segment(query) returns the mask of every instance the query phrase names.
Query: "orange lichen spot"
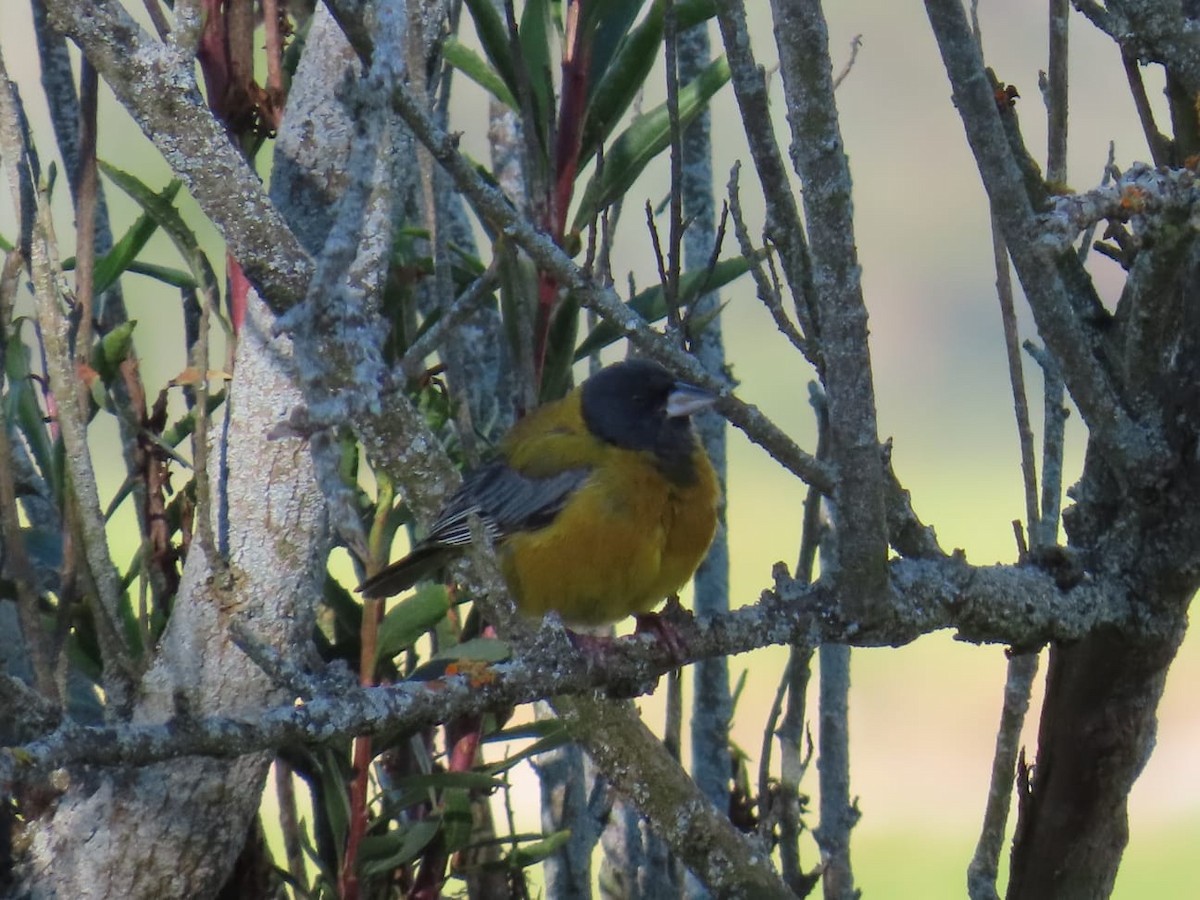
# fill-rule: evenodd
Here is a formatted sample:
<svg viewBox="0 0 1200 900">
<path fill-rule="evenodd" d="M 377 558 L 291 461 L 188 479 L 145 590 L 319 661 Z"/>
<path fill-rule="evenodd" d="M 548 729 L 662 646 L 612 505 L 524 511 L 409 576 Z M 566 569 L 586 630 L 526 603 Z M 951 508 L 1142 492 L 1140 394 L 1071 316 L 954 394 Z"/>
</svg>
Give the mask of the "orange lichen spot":
<svg viewBox="0 0 1200 900">
<path fill-rule="evenodd" d="M 467 677 L 472 687 L 482 687 L 494 683 L 497 679 L 497 675 L 486 661 L 465 659 L 449 663 L 446 668 L 446 676 L 461 675 Z"/>
<path fill-rule="evenodd" d="M 1128 186 L 1121 191 L 1120 208 L 1122 212 L 1128 215 L 1136 214 L 1144 210 L 1147 204 L 1149 196 L 1145 190 L 1137 186 Z"/>
</svg>

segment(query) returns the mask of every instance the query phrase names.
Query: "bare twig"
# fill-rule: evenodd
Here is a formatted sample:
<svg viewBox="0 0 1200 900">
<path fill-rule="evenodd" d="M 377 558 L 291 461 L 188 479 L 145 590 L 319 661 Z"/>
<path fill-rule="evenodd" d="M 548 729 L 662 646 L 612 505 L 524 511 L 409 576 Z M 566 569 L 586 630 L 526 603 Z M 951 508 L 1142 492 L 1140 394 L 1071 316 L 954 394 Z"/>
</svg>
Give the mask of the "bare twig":
<svg viewBox="0 0 1200 900">
<path fill-rule="evenodd" d="M 1064 404 L 1064 387 L 1057 364 L 1047 352 L 1025 341 L 1024 348 L 1042 369 L 1044 385 L 1044 408 L 1041 519 L 1031 538 L 1035 547 L 1049 547 L 1056 544 L 1061 510 L 1065 427 L 1068 411 Z"/>
<path fill-rule="evenodd" d="M 297 814 L 292 768 L 283 759 L 276 759 L 273 766 L 275 789 L 279 807 L 279 821 L 288 871 L 298 896 L 307 897 L 307 876 L 299 822 Z"/>
<path fill-rule="evenodd" d="M 1043 242 L 1028 239 L 1030 235 L 1043 233 L 1033 212 L 1021 170 L 1011 150 L 1001 122 L 993 91 L 960 3 L 955 0 L 926 0 L 926 9 L 952 85 L 954 101 L 962 119 L 979 170 L 1031 304 L 1041 334 L 1063 367 L 1064 378 L 1101 452 L 1122 475 L 1137 484 L 1155 479 L 1167 455 L 1161 431 L 1151 424 L 1134 420 L 1124 404 L 1112 374 L 1102 363 L 1096 349 L 1099 339 L 1094 326 L 1084 321 L 1072 305 L 1070 290 L 1059 268 L 1061 250 L 1055 252 Z"/>
<path fill-rule="evenodd" d="M 1000 307 L 1010 384 L 1018 434 L 1025 501 L 1026 525 L 1032 533 L 1040 519 L 1037 488 L 1037 474 L 1034 456 L 1034 441 L 1023 375 L 1020 343 L 1006 245 L 998 224 L 993 217 L 992 224 L 992 241 L 997 293 Z"/>
<path fill-rule="evenodd" d="M 443 312 L 437 322 L 408 347 L 398 365 L 407 377 L 414 377 L 419 374 L 425 358 L 439 349 L 447 335 L 468 319 L 477 311 L 495 288 L 498 282 L 499 258 L 495 257 L 486 270 L 468 286 L 466 290 Z"/>
<path fill-rule="evenodd" d="M 717 16 L 727 57 L 731 68 L 731 78 L 756 171 L 761 185 L 771 186 L 763 191 L 766 207 L 765 231 L 771 243 L 778 249 L 802 333 L 811 338 L 816 337 L 814 301 L 807 242 L 793 192 L 781 188 L 791 183 L 775 136 L 769 106 L 765 73 L 753 54 L 742 0 L 719 0 Z"/>
<path fill-rule="evenodd" d="M 734 232 L 743 256 L 750 264 L 752 276 L 755 282 L 757 295 L 772 316 L 777 328 L 797 350 L 798 350 L 812 363 L 811 351 L 807 340 L 783 309 L 780 287 L 777 279 L 768 278 L 757 250 L 753 245 L 744 218 L 740 201 L 739 178 L 741 164 L 737 161 L 732 168 L 727 186 L 730 210 L 734 224 Z M 767 261 L 771 262 L 769 255 Z"/>
<path fill-rule="evenodd" d="M 160 39 L 165 41 L 170 33 L 171 29 L 168 21 L 159 4 L 159 0 L 143 0 L 143 4 Z"/>
<path fill-rule="evenodd" d="M 861 34 L 857 34 L 852 39 L 850 45 L 850 56 L 838 75 L 833 78 L 833 87 L 835 91 L 842 84 L 852 71 L 863 43 L 863 38 Z"/>
<path fill-rule="evenodd" d="M 1052 185 L 1066 186 L 1067 182 L 1068 87 L 1069 14 L 1070 10 L 1069 0 L 1049 0 L 1049 56 L 1046 94 L 1048 126 L 1048 142 L 1046 179 Z"/>
<path fill-rule="evenodd" d="M 1157 128 L 1154 115 L 1141 73 L 1141 63 L 1126 52 L 1122 52 L 1122 61 L 1134 103 L 1154 164 L 1159 167 L 1170 163 L 1170 139 Z"/>
<path fill-rule="evenodd" d="M 229 140 L 224 127 L 204 105 L 197 90 L 183 89 L 194 82 L 194 41 L 198 38 L 200 21 L 193 4 L 175 3 L 176 27 L 169 45 L 146 33 L 116 0 L 45 0 L 53 27 L 79 44 L 100 75 L 195 196 L 263 296 L 278 313 L 302 299 L 312 271 L 312 262 L 267 196 L 261 180 Z M 163 85 L 174 79 L 175 87 L 167 91 Z"/>
<path fill-rule="evenodd" d="M 1004 840 L 1011 800 L 1022 727 L 1029 705 L 1031 687 L 1038 668 L 1038 653 L 1012 654 L 1009 659 L 1002 712 L 996 738 L 996 744 L 982 830 L 967 873 L 968 891 L 971 900 L 997 900 L 996 880 L 1000 855 Z"/>
<path fill-rule="evenodd" d="M 51 389 L 57 397 L 69 400 L 58 404 L 58 422 L 65 449 L 65 462 L 80 521 L 79 537 L 96 590 L 94 611 L 104 659 L 105 688 L 115 711 L 124 711 L 132 700 L 132 664 L 119 623 L 120 583 L 109 553 L 102 510 L 84 422 L 74 400 L 79 384 L 69 349 L 68 325 L 60 304 L 59 286 L 62 277 L 48 204 L 42 195 L 35 200 L 33 233 L 30 240 L 31 255 L 27 263 L 34 283 L 35 302 Z M 14 206 L 20 211 L 30 195 L 21 188 L 22 177 L 31 178 L 17 98 L 0 54 L 0 150 L 6 159 Z"/>
</svg>

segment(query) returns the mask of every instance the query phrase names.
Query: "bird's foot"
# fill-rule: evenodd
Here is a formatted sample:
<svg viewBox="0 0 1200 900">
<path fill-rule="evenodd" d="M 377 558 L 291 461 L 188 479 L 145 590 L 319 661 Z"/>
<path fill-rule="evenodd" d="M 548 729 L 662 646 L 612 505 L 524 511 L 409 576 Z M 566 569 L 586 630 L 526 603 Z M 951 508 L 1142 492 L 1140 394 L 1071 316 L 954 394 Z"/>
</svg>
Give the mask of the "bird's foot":
<svg viewBox="0 0 1200 900">
<path fill-rule="evenodd" d="M 639 613 L 635 616 L 636 624 L 635 634 L 649 634 L 655 636 L 668 651 L 671 657 L 677 664 L 682 665 L 688 658 L 688 648 L 684 628 L 692 623 L 694 617 L 691 612 L 682 606 L 677 595 L 671 595 L 660 612 Z"/>
</svg>

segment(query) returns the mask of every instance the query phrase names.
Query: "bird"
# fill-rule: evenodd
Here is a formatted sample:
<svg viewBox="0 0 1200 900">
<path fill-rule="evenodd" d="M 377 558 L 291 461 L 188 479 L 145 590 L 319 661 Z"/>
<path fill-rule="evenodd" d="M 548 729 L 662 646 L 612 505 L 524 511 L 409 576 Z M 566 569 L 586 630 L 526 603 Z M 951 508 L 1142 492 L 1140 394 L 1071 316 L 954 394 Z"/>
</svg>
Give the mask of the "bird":
<svg viewBox="0 0 1200 900">
<path fill-rule="evenodd" d="M 358 591 L 366 598 L 382 598 L 403 592 L 440 571 L 472 541 L 471 517 L 476 515 L 496 548 L 501 572 L 520 612 L 534 619 L 555 610 L 566 625 L 591 627 L 612 624 L 628 616 L 646 614 L 685 585 L 704 558 L 715 532 L 720 494 L 717 475 L 693 428 L 691 416 L 713 404 L 714 395 L 676 378 L 662 365 L 642 357 L 606 366 L 561 399 L 543 405 L 518 421 L 500 442 L 495 460 L 467 474 L 423 539 L 406 555 L 363 582 Z"/>
</svg>

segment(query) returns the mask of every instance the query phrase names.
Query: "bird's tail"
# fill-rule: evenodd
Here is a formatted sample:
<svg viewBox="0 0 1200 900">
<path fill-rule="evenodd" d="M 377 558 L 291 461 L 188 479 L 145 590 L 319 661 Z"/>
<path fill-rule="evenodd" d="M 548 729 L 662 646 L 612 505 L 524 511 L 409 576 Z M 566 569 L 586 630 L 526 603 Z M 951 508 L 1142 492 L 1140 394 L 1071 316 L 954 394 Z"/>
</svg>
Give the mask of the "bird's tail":
<svg viewBox="0 0 1200 900">
<path fill-rule="evenodd" d="M 457 549 L 435 544 L 418 548 L 403 558 L 392 563 L 363 582 L 357 589 L 366 599 L 377 599 L 392 596 L 413 587 L 417 582 L 432 576 L 445 566 L 456 554 Z"/>
</svg>

